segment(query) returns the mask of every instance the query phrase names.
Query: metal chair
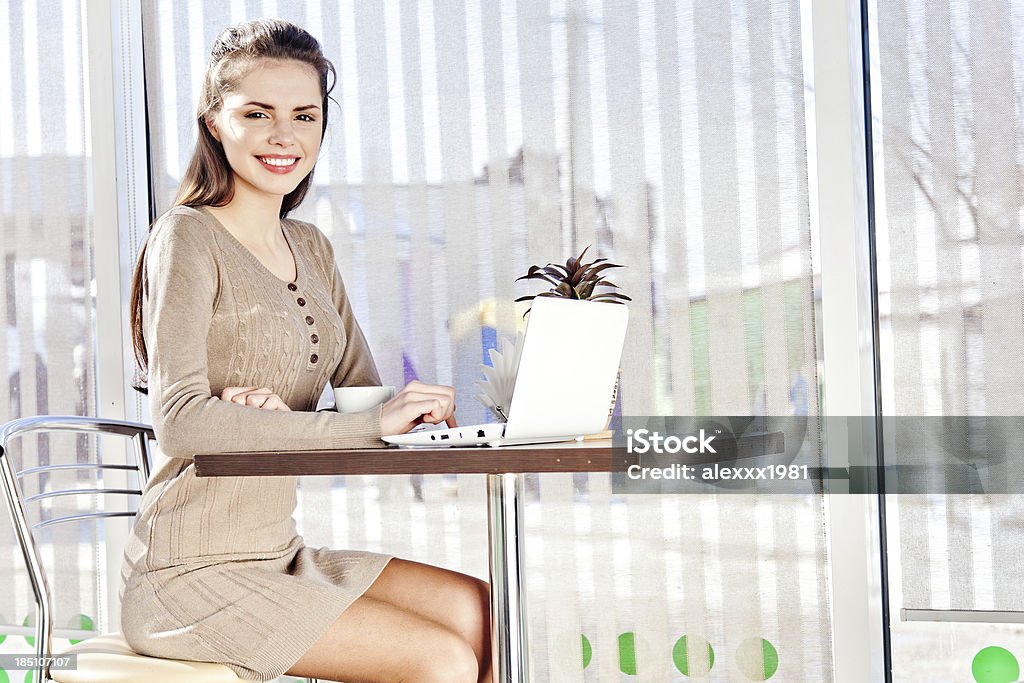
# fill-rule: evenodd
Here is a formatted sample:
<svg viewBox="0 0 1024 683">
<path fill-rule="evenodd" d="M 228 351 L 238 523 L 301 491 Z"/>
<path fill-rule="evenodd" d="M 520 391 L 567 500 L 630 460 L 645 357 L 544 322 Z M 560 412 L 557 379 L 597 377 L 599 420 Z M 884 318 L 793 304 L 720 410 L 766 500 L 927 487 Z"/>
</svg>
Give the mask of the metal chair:
<svg viewBox="0 0 1024 683">
<path fill-rule="evenodd" d="M 42 416 L 16 420 L 0 426 L 0 473 L 9 510 L 26 565 L 37 605 L 36 635 L 35 643 L 38 666 L 33 677 L 35 681 L 65 683 L 153 683 L 229 683 L 241 681 L 229 667 L 218 664 L 146 657 L 133 652 L 120 633 L 107 633 L 81 642 L 60 654 L 77 654 L 77 668 L 70 670 L 52 670 L 43 659 L 52 655 L 53 608 L 50 589 L 35 534 L 37 530 L 56 525 L 112 517 L 134 517 L 134 511 L 104 511 L 67 515 L 30 523 L 25 504 L 51 497 L 81 495 L 138 496 L 150 473 L 149 440 L 155 438 L 151 427 L 142 424 L 85 417 Z M 100 462 L 51 464 L 15 470 L 10 458 L 9 443 L 12 438 L 54 431 L 65 431 L 116 435 L 128 438 L 132 441 L 135 464 L 117 464 Z M 21 481 L 28 476 L 38 476 L 68 470 L 120 470 L 138 473 L 139 488 L 79 488 L 42 492 L 28 497 L 24 496 Z"/>
</svg>

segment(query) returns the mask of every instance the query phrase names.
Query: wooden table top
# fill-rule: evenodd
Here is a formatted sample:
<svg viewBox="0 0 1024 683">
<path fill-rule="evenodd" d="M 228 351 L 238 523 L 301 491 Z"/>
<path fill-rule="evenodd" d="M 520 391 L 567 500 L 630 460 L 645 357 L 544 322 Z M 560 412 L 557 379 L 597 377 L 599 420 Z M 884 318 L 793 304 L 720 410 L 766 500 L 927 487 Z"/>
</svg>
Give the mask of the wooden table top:
<svg viewBox="0 0 1024 683">
<path fill-rule="evenodd" d="M 453 448 L 426 447 L 303 451 L 281 451 L 199 454 L 195 456 L 196 476 L 276 476 L 421 474 L 563 472 L 613 472 L 612 440 L 601 440 L 524 446 Z"/>
<path fill-rule="evenodd" d="M 329 450 L 244 452 L 200 454 L 195 455 L 196 476 L 305 476 L 328 475 L 374 475 L 577 472 L 622 472 L 639 457 L 628 454 L 623 448 L 613 449 L 611 438 L 578 442 L 499 447 L 441 448 L 431 447 Z M 783 452 L 785 439 L 781 432 L 763 432 L 738 438 L 729 453 L 720 453 L 715 457 L 681 454 L 670 459 L 681 464 L 699 464 Z"/>
</svg>

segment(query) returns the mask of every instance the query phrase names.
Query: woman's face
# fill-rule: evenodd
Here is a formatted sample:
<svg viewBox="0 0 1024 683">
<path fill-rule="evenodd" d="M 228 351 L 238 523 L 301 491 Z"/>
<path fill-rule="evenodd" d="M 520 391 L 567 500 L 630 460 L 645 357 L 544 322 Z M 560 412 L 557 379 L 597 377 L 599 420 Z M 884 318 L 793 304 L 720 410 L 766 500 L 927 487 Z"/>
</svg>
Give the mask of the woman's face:
<svg viewBox="0 0 1024 683">
<path fill-rule="evenodd" d="M 250 193 L 283 196 L 293 191 L 314 167 L 322 136 L 322 98 L 318 77 L 312 67 L 296 61 L 266 60 L 250 70 L 233 91 L 224 96 L 222 109 L 206 120 L 210 131 L 221 143 L 234 174 L 236 197 Z"/>
</svg>

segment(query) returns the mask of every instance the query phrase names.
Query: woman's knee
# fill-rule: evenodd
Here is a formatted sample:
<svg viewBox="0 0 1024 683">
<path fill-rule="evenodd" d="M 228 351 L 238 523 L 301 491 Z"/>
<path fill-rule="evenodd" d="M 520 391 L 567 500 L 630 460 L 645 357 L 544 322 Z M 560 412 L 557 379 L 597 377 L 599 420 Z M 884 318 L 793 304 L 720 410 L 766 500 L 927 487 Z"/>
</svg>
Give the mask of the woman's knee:
<svg viewBox="0 0 1024 683">
<path fill-rule="evenodd" d="M 464 640 L 452 632 L 440 631 L 432 634 L 428 655 L 419 657 L 412 671 L 408 672 L 408 680 L 426 683 L 477 683 L 479 675 L 480 665 L 473 648 Z"/>
<path fill-rule="evenodd" d="M 453 629 L 466 637 L 474 638 L 489 632 L 490 610 L 490 601 L 489 586 L 486 582 L 470 577 L 466 577 L 450 604 L 448 612 Z"/>
</svg>

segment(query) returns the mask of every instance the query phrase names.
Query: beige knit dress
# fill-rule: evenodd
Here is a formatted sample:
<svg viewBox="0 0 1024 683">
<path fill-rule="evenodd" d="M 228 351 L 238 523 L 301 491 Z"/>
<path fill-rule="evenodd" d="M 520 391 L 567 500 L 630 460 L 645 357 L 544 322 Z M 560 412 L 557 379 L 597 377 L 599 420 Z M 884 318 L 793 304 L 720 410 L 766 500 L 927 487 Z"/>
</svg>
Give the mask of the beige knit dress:
<svg viewBox="0 0 1024 683">
<path fill-rule="evenodd" d="M 380 408 L 357 414 L 312 411 L 326 382 L 334 386 L 380 384 L 366 341 L 354 318 L 328 239 L 312 225 L 288 219 L 281 223 L 296 264 L 296 281 L 286 284 L 271 273 L 206 210 L 178 207 L 161 217 L 153 229 L 147 249 L 143 325 L 149 353 L 149 387 L 153 425 L 165 462 L 151 475 L 126 549 L 122 575 L 122 630 L 132 649 L 151 656 L 225 663 L 244 679 L 266 681 L 282 675 L 307 651 L 344 610 L 372 584 L 391 557 L 374 553 L 307 548 L 295 527 L 296 481 L 287 477 L 196 477 L 192 457 L 199 452 L 380 447 Z M 261 410 L 225 402 L 216 397 L 228 386 L 268 387 L 295 412 Z"/>
</svg>

